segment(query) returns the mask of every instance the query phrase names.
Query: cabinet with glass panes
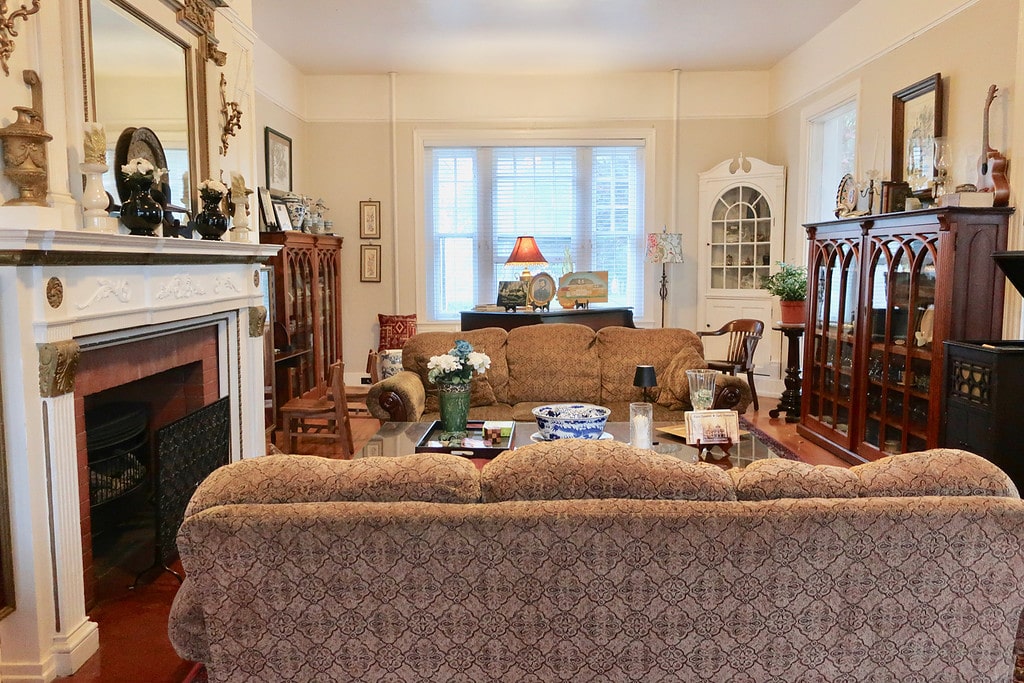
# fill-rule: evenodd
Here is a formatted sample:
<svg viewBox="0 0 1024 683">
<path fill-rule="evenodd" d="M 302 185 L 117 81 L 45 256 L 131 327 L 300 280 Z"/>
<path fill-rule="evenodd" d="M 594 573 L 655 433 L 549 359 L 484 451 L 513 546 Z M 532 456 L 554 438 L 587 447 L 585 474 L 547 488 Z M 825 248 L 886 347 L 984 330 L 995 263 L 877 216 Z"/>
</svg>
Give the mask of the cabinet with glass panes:
<svg viewBox="0 0 1024 683">
<path fill-rule="evenodd" d="M 860 217 L 807 225 L 809 248 L 810 308 L 814 322 L 805 339 L 800 434 L 852 463 L 939 446 L 941 421 L 943 341 L 1001 337 L 1004 279 L 990 255 L 1005 248 L 1010 209 L 974 209 L 946 208 Z"/>
<path fill-rule="evenodd" d="M 759 289 L 762 278 L 770 274 L 771 257 L 772 217 L 769 202 L 759 190 L 747 185 L 738 185 L 723 192 L 716 201 L 711 213 L 710 254 L 710 289 L 739 289 L 746 290 Z"/>
</svg>

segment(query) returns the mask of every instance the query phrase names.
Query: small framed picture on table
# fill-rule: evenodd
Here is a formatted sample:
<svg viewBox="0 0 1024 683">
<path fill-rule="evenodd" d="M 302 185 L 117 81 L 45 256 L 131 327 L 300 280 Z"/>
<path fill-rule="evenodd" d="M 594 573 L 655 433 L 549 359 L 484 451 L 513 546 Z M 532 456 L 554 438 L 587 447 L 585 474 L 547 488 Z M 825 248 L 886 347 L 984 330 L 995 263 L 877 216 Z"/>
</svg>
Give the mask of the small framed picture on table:
<svg viewBox="0 0 1024 683">
<path fill-rule="evenodd" d="M 277 218 L 275 212 L 273 201 L 269 188 L 265 187 L 260 187 L 258 192 L 261 216 L 264 225 L 268 231 L 274 231 L 279 229 Z"/>
<path fill-rule="evenodd" d="M 293 230 L 287 205 L 281 202 L 273 202 L 274 212 L 279 230 Z"/>
</svg>

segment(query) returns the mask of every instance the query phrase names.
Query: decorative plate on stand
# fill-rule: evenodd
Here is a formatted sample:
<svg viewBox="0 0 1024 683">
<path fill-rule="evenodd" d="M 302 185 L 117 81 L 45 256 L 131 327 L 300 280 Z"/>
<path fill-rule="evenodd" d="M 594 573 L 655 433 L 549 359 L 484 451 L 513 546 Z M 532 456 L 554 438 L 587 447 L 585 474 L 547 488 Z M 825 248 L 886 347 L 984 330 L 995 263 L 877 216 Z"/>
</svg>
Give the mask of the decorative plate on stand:
<svg viewBox="0 0 1024 683">
<path fill-rule="evenodd" d="M 148 160 L 158 169 L 165 171 L 160 183 L 154 186 L 154 190 L 159 192 L 163 195 L 161 205 L 169 205 L 171 201 L 171 189 L 166 176 L 167 163 L 165 153 L 157 136 L 151 129 L 143 127 L 130 127 L 123 130 L 118 139 L 115 148 L 114 163 L 115 181 L 120 201 L 123 202 L 131 195 L 120 168 L 131 159 L 140 158 Z"/>
<path fill-rule="evenodd" d="M 857 197 L 858 193 L 855 180 L 851 174 L 845 174 L 839 185 L 836 200 L 836 206 L 835 213 L 836 217 L 841 217 L 848 216 L 855 212 L 857 207 Z"/>
</svg>

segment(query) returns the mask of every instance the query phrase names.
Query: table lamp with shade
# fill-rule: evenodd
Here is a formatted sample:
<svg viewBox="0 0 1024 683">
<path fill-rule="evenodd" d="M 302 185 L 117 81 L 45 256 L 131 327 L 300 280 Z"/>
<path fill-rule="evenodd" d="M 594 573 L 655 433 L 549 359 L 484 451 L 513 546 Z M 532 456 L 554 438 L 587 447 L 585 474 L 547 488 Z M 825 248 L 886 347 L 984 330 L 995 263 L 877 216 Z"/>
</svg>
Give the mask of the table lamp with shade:
<svg viewBox="0 0 1024 683">
<path fill-rule="evenodd" d="M 521 281 L 528 282 L 533 278 L 529 270 L 529 266 L 545 266 L 549 264 L 540 251 L 534 236 L 518 236 L 512 251 L 506 262 L 506 266 L 522 266 L 524 269 L 520 276 Z"/>
<path fill-rule="evenodd" d="M 635 371 L 633 385 L 642 389 L 644 402 L 650 402 L 649 389 L 657 386 L 657 382 L 655 368 L 650 365 L 637 365 Z"/>
<path fill-rule="evenodd" d="M 659 294 L 662 303 L 661 326 L 665 327 L 665 303 L 668 293 L 666 264 L 683 262 L 682 233 L 668 233 L 663 229 L 663 233 L 648 233 L 647 240 L 646 260 L 651 263 L 660 263 L 662 267 Z"/>
</svg>

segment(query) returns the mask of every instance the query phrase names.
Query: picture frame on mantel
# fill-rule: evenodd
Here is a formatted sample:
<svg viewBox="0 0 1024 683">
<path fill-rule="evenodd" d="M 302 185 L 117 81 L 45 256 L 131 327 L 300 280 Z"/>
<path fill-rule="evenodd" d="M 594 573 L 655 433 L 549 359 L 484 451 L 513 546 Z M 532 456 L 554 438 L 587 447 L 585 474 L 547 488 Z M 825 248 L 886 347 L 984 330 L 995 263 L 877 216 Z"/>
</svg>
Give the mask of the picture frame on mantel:
<svg viewBox="0 0 1024 683">
<path fill-rule="evenodd" d="M 914 197 L 921 199 L 932 199 L 932 182 L 935 176 L 935 139 L 943 136 L 943 90 L 941 73 L 936 73 L 892 94 L 892 109 L 891 178 L 893 182 L 907 182 Z"/>
<path fill-rule="evenodd" d="M 265 127 L 265 147 L 266 179 L 267 187 L 273 192 L 283 193 L 292 191 L 292 142 L 291 138 L 269 127 Z"/>
</svg>

